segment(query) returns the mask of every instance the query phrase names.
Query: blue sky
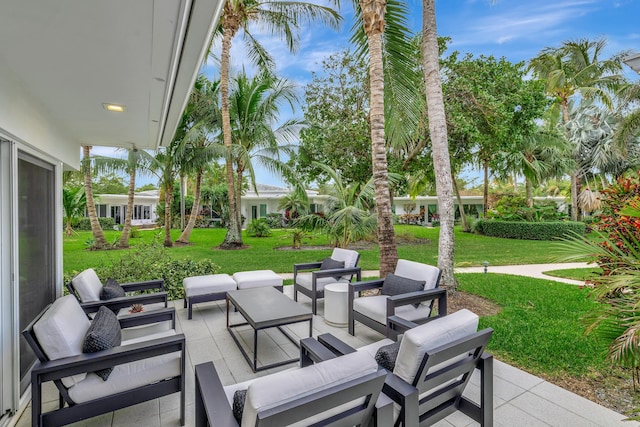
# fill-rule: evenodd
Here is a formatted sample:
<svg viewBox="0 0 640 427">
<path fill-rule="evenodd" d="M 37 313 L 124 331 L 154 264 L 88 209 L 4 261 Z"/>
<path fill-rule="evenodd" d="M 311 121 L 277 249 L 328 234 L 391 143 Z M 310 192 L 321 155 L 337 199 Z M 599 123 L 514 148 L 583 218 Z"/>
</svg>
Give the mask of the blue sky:
<svg viewBox="0 0 640 427">
<path fill-rule="evenodd" d="M 557 0 L 552 2 L 529 0 L 467 0 L 463 1 L 441 0 L 436 2 L 436 15 L 439 35 L 452 37 L 450 48 L 466 53 L 502 56 L 513 62 L 525 61 L 533 57 L 543 48 L 558 45 L 563 41 L 584 38 L 594 39 L 600 37 L 606 38 L 608 42 L 605 56 L 624 50 L 640 51 L 640 0 Z M 275 58 L 278 73 L 296 83 L 302 95 L 304 85 L 311 80 L 311 71 L 320 70 L 321 61 L 327 56 L 348 46 L 353 19 L 352 2 L 343 0 L 341 13 L 344 17 L 341 30 L 335 31 L 316 24 L 302 31 L 299 51 L 294 55 L 289 54 L 284 43 L 278 39 L 269 37 L 257 27 L 251 30 Z M 243 65 L 250 74 L 253 69 L 243 52 L 242 33 L 234 39 L 231 53 L 232 71 L 241 69 Z M 420 31 L 422 14 L 421 0 L 408 0 L 411 11 L 409 21 L 412 31 Z M 281 186 L 282 180 L 260 169 L 257 178 L 258 182 Z M 217 65 L 210 60 L 206 67 L 206 74 L 212 79 L 217 75 Z M 636 75 L 627 68 L 629 78 L 638 79 Z M 294 114 L 300 118 L 303 112 L 299 109 Z M 141 182 L 148 179 L 140 177 Z"/>
</svg>

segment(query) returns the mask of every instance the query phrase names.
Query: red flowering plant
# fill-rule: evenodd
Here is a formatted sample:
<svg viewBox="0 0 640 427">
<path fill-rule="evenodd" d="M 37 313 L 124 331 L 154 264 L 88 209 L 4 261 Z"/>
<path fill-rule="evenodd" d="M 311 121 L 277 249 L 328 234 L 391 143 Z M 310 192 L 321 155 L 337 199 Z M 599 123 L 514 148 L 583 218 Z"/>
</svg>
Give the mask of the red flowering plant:
<svg viewBox="0 0 640 427">
<path fill-rule="evenodd" d="M 603 274 L 593 281 L 597 285 L 590 295 L 602 304 L 586 316 L 587 332 L 595 332 L 600 338 L 610 340 L 609 357 L 613 362 L 633 369 L 634 386 L 640 377 L 640 288 L 640 173 L 632 177 L 619 178 L 616 183 L 603 190 L 603 210 L 598 222 L 594 224 L 597 230 L 589 236 L 575 236 L 565 239 L 557 245 L 563 255 L 559 258 L 563 261 L 594 261 L 602 268 Z"/>
</svg>

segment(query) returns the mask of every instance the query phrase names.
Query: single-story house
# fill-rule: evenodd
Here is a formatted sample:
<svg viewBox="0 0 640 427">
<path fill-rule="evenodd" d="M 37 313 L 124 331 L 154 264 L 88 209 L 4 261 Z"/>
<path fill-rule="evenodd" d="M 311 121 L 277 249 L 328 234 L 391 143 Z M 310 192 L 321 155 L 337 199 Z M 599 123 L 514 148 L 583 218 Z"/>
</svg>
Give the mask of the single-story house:
<svg viewBox="0 0 640 427">
<path fill-rule="evenodd" d="M 19 333 L 43 308 L 63 293 L 62 246 L 62 171 L 80 168 L 81 146 L 102 146 L 148 149 L 169 145 L 178 125 L 195 79 L 204 59 L 224 3 L 220 0 L 135 0 L 34 2 L 19 0 L 2 1 L 0 17 L 0 143 L 0 427 L 12 424 L 29 402 L 30 371 L 36 359 Z"/>
<path fill-rule="evenodd" d="M 158 217 L 156 210 L 159 202 L 159 190 L 150 190 L 141 192 L 134 193 L 134 202 L 133 213 L 131 222 L 133 226 L 142 226 L 155 224 Z M 124 224 L 125 220 L 128 203 L 128 195 L 124 194 L 99 194 L 95 196 L 96 211 L 99 217 L 106 217 L 113 218 L 116 225 Z"/>
</svg>

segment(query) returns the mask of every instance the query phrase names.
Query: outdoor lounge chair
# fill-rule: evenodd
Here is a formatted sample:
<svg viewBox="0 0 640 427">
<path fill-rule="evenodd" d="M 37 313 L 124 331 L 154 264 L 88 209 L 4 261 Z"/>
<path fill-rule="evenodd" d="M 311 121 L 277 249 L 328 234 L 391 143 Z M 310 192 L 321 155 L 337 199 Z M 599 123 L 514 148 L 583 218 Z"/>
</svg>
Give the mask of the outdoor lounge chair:
<svg viewBox="0 0 640 427">
<path fill-rule="evenodd" d="M 389 426 L 392 421 L 393 406 L 391 401 L 380 393 L 388 371 L 378 368 L 374 359 L 366 353 L 357 353 L 307 367 L 283 371 L 237 384 L 223 386 L 213 363 L 209 362 L 195 366 L 196 397 L 195 401 L 196 417 L 196 427 L 215 426 L 272 427 L 295 426 L 369 426 L 374 418 L 380 427 Z M 244 399 L 239 395 L 238 390 L 247 390 Z"/>
<path fill-rule="evenodd" d="M 399 344 L 387 338 L 356 350 L 329 334 L 319 335 L 317 342 L 305 341 L 302 358 L 303 365 L 346 354 L 363 352 L 372 355 L 393 373 L 386 378 L 383 393 L 395 402 L 394 426 L 405 426 L 432 425 L 459 410 L 483 426 L 493 426 L 493 357 L 484 351 L 493 331 L 489 328 L 477 332 L 478 316 L 467 310 L 462 310 L 422 325 L 412 324 L 397 318 L 393 319 L 401 322 L 403 328 L 408 327 Z M 479 403 L 462 396 L 475 369 L 479 370 Z M 332 353 L 327 356 L 326 349 Z"/>
<path fill-rule="evenodd" d="M 174 329 L 140 338 L 129 339 L 126 328 L 152 322 L 171 322 L 175 327 L 175 308 L 155 310 L 117 318 L 104 307 L 92 323 L 81 308 L 74 296 L 68 295 L 58 299 L 35 318 L 21 333 L 35 353 L 38 359 L 31 371 L 32 426 L 61 426 L 174 393 L 180 392 L 180 419 L 183 426 L 185 418 L 185 338 L 183 334 L 176 334 Z M 89 353 L 83 353 L 83 346 L 87 347 L 86 336 L 96 334 L 102 344 L 115 332 L 112 326 L 118 327 L 117 322 L 122 329 L 122 343 L 114 347 Z M 61 396 L 58 409 L 42 413 L 42 384 L 53 380 Z M 114 368 L 105 380 L 104 368 Z M 116 345 L 117 341 L 112 339 L 111 344 Z"/>
<path fill-rule="evenodd" d="M 348 303 L 348 330 L 351 335 L 355 335 L 355 321 L 358 321 L 390 338 L 395 338 L 387 327 L 387 319 L 394 315 L 412 322 L 421 323 L 435 319 L 431 314 L 434 299 L 438 299 L 438 316 L 446 315 L 446 291 L 438 288 L 441 272 L 437 267 L 417 262 L 399 259 L 394 273 L 396 282 L 391 289 L 385 285 L 385 279 L 390 286 L 391 276 L 384 279 L 353 283 L 349 284 Z M 382 294 L 356 298 L 354 294 L 370 290 L 380 289 Z M 408 285 L 404 283 L 404 278 L 409 283 Z M 421 286 L 420 282 L 424 282 Z"/>
<path fill-rule="evenodd" d="M 297 294 L 300 292 L 312 299 L 312 313 L 317 315 L 317 300 L 324 298 L 324 287 L 329 284 L 339 282 L 346 283 L 350 282 L 355 273 L 359 282 L 361 275 L 361 269 L 357 266 L 359 259 L 359 253 L 353 250 L 334 248 L 330 259 L 324 261 L 300 264 L 294 264 L 294 300 L 297 301 Z M 335 267 L 324 269 L 323 267 L 328 265 L 330 260 L 339 262 L 337 263 L 343 263 L 343 267 Z M 314 271 L 301 272 L 306 270 L 314 270 Z"/>
<path fill-rule="evenodd" d="M 88 268 L 77 275 L 66 284 L 69 293 L 75 296 L 80 303 L 84 311 L 88 313 L 94 313 L 98 311 L 99 307 L 104 305 L 116 312 L 121 311 L 122 315 L 126 314 L 133 304 L 142 304 L 145 311 L 161 308 L 166 308 L 168 299 L 164 287 L 164 282 L 162 279 L 140 282 L 120 284 L 126 293 L 153 290 L 157 290 L 156 292 L 139 294 L 104 300 L 100 298 L 103 285 L 93 268 Z"/>
</svg>

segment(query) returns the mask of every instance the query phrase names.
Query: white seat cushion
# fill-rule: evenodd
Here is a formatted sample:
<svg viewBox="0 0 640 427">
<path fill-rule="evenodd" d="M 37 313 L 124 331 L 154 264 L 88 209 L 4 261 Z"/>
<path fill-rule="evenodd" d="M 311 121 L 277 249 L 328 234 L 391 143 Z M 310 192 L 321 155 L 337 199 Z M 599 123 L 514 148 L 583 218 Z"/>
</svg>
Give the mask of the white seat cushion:
<svg viewBox="0 0 640 427">
<path fill-rule="evenodd" d="M 424 290 L 434 289 L 437 283 L 438 277 L 440 272 L 439 268 L 430 265 L 407 260 L 399 259 L 394 274 L 398 276 L 420 281 L 425 281 Z"/>
<path fill-rule="evenodd" d="M 157 382 L 180 375 L 181 364 L 179 352 L 168 354 L 115 366 L 107 381 L 104 381 L 94 373 L 87 374 L 86 378 L 69 389 L 69 395 L 74 402 L 81 403 L 107 396 Z"/>
<path fill-rule="evenodd" d="M 344 268 L 351 268 L 356 267 L 359 257 L 359 255 L 357 251 L 339 248 L 334 248 L 332 253 L 331 258 L 338 261 L 344 261 Z M 351 280 L 352 276 L 351 274 L 342 276 L 342 279 L 349 281 Z"/>
<path fill-rule="evenodd" d="M 100 300 L 100 293 L 103 286 L 94 269 L 90 268 L 80 273 L 73 278 L 71 282 L 79 297 L 82 302 L 92 302 Z"/>
<path fill-rule="evenodd" d="M 394 373 L 408 383 L 412 384 L 426 352 L 477 332 L 479 319 L 477 315 L 468 310 L 464 309 L 411 329 L 404 333 L 395 366 Z"/>
<path fill-rule="evenodd" d="M 34 334 L 47 357 L 51 360 L 55 360 L 81 354 L 85 335 L 91 323 L 73 295 L 67 295 L 56 300 L 33 326 Z M 67 388 L 84 379 L 87 375 L 83 373 L 61 379 L 63 383 Z"/>
<path fill-rule="evenodd" d="M 358 298 L 354 299 L 353 306 L 353 310 L 372 319 L 381 324 L 386 325 L 386 313 L 387 295 L 377 295 Z M 425 318 L 429 316 L 431 311 L 429 305 L 420 304 L 417 308 L 412 304 L 400 306 L 395 309 L 395 315 L 407 320 L 412 321 Z"/>
<path fill-rule="evenodd" d="M 283 278 L 271 270 L 257 270 L 255 271 L 248 271 L 233 273 L 233 279 L 237 284 L 237 289 L 245 289 L 272 286 L 283 286 Z"/>
<path fill-rule="evenodd" d="M 255 426 L 257 414 L 262 409 L 275 406 L 302 397 L 306 396 L 349 381 L 377 371 L 378 367 L 374 359 L 367 352 L 356 352 L 300 369 L 280 372 L 256 379 L 249 385 L 242 420 L 242 427 Z M 295 424 L 303 426 L 312 424 L 320 417 L 312 417 Z M 340 410 L 339 406 L 331 411 L 336 413 Z"/>
<path fill-rule="evenodd" d="M 220 293 L 236 289 L 237 287 L 235 280 L 226 274 L 214 274 L 212 275 L 194 276 L 183 279 L 183 286 L 187 297 L 216 293 Z"/>
<path fill-rule="evenodd" d="M 348 283 L 349 281 L 341 277 L 338 281 L 333 277 L 322 277 L 316 279 L 316 291 L 322 291 L 326 285 L 337 283 Z M 296 283 L 301 286 L 309 290 L 312 290 L 312 272 L 304 272 L 296 275 Z"/>
</svg>

